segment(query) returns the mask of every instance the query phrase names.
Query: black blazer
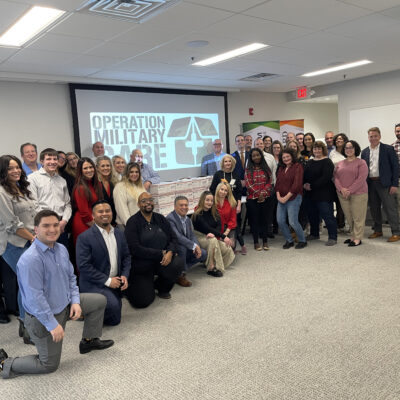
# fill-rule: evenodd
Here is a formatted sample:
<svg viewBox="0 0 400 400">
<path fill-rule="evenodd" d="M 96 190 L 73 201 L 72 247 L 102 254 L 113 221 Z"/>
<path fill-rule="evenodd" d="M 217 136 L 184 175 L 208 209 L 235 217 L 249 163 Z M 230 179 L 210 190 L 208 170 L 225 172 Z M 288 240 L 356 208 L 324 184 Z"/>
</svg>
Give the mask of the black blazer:
<svg viewBox="0 0 400 400">
<path fill-rule="evenodd" d="M 386 144 L 380 143 L 379 156 L 379 178 L 381 183 L 383 187 L 398 187 L 399 173 L 399 161 L 396 152 L 392 146 Z M 370 157 L 370 148 L 368 147 L 363 150 L 361 154 L 361 158 L 365 160 L 369 169 Z"/>
</svg>

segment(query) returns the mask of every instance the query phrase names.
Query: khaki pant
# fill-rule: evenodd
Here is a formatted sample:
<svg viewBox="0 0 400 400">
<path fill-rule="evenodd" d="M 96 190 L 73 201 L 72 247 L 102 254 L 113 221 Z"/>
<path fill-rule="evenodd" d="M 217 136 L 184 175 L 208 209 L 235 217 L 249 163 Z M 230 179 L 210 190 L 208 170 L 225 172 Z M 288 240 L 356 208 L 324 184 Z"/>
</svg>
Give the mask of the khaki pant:
<svg viewBox="0 0 400 400">
<path fill-rule="evenodd" d="M 339 200 L 347 221 L 349 223 L 351 230 L 351 235 L 353 239 L 361 240 L 364 235 L 366 214 L 367 210 L 368 200 L 368 193 L 359 194 L 353 195 L 346 199 L 339 193 L 338 194 Z"/>
<path fill-rule="evenodd" d="M 219 240 L 216 238 L 207 238 L 205 234 L 195 231 L 196 236 L 199 242 L 201 248 L 207 250 L 207 257 L 206 264 L 207 270 L 212 270 L 211 266 L 215 266 L 215 268 L 223 272 L 233 261 L 235 257 L 234 252 L 231 247 L 226 246 L 224 242 Z"/>
</svg>

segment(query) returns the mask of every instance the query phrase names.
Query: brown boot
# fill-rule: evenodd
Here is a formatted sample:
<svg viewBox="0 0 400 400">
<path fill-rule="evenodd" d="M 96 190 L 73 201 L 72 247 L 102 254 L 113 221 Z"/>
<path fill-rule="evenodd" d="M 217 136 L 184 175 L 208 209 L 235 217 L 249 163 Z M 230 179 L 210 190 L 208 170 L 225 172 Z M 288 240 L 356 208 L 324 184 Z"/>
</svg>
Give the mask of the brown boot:
<svg viewBox="0 0 400 400">
<path fill-rule="evenodd" d="M 186 274 L 183 274 L 177 279 L 176 283 L 181 286 L 184 287 L 188 287 L 192 286 L 192 282 L 191 282 L 186 278 Z"/>
</svg>

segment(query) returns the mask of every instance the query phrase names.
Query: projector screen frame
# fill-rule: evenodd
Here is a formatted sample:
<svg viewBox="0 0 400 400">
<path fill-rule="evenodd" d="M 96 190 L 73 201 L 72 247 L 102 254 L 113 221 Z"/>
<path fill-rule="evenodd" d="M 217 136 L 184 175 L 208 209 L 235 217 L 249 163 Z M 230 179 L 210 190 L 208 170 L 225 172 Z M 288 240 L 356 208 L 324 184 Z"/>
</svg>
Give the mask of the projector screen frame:
<svg viewBox="0 0 400 400">
<path fill-rule="evenodd" d="M 225 141 L 224 145 L 226 153 L 230 153 L 230 148 L 228 116 L 228 109 L 227 92 L 217 91 L 178 89 L 173 89 L 150 87 L 122 86 L 87 84 L 83 84 L 69 83 L 69 88 L 71 107 L 73 132 L 74 134 L 74 142 L 75 152 L 81 157 L 81 146 L 77 104 L 76 94 L 76 90 L 110 91 L 119 92 L 127 92 L 150 93 L 201 96 L 214 96 L 223 97 L 224 102 L 225 132 Z"/>
</svg>

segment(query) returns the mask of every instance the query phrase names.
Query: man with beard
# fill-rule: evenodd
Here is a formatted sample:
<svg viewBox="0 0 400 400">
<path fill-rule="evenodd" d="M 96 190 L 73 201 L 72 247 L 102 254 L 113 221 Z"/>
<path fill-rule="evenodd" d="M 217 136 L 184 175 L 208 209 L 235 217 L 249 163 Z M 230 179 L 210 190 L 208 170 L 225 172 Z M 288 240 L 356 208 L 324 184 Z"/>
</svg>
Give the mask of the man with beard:
<svg viewBox="0 0 400 400">
<path fill-rule="evenodd" d="M 127 290 L 127 297 L 133 307 L 140 308 L 144 308 L 150 305 L 154 301 L 155 295 L 155 289 L 159 297 L 166 300 L 171 298 L 170 292 L 176 281 L 181 274 L 184 268 L 184 263 L 182 259 L 177 256 L 178 248 L 178 243 L 177 238 L 166 218 L 163 215 L 153 212 L 154 206 L 154 201 L 150 193 L 144 192 L 139 196 L 138 205 L 140 210 L 127 221 L 125 233 L 131 255 L 132 267 L 129 280 L 129 286 Z"/>
</svg>

